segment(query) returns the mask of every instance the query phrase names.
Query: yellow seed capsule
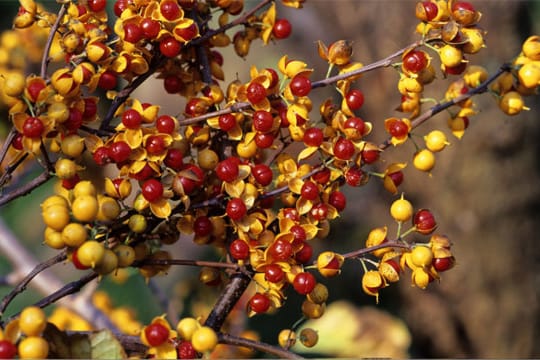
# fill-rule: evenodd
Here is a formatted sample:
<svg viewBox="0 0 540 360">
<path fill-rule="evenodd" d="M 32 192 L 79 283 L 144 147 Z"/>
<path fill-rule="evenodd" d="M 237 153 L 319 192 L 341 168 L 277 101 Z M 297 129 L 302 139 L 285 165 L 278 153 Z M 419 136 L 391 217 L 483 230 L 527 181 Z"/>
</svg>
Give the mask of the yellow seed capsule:
<svg viewBox="0 0 540 360">
<path fill-rule="evenodd" d="M 87 231 L 85 227 L 79 223 L 68 223 L 61 232 L 62 240 L 67 246 L 74 247 L 78 247 L 86 241 L 88 237 Z"/>
<path fill-rule="evenodd" d="M 536 88 L 540 83 L 540 61 L 533 61 L 521 66 L 518 72 L 518 78 L 520 83 L 525 87 L 529 89 L 532 88 Z"/>
<path fill-rule="evenodd" d="M 194 349 L 198 352 L 204 353 L 213 350 L 216 346 L 218 342 L 218 338 L 216 332 L 211 328 L 207 326 L 202 326 L 194 332 L 191 339 L 192 345 Z"/>
<path fill-rule="evenodd" d="M 187 317 L 182 319 L 178 322 L 178 323 L 176 327 L 178 334 L 181 338 L 187 341 L 191 341 L 191 339 L 196 330 L 200 328 L 202 326 L 201 325 L 197 319 L 191 317 Z"/>
<path fill-rule="evenodd" d="M 418 169 L 422 171 L 428 172 L 433 169 L 433 168 L 435 164 L 435 157 L 433 153 L 429 150 L 427 149 L 422 149 L 415 154 L 413 160 L 413 165 Z"/>
<path fill-rule="evenodd" d="M 442 131 L 438 130 L 434 130 L 427 134 L 424 138 L 425 142 L 428 149 L 433 152 L 437 152 L 443 150 L 448 144 L 446 136 Z"/>
<path fill-rule="evenodd" d="M 530 110 L 525 105 L 522 96 L 516 91 L 510 91 L 503 96 L 500 100 L 499 105 L 500 109 L 507 115 L 515 115 L 519 113 L 523 110 Z"/>
<path fill-rule="evenodd" d="M 449 67 L 454 67 L 460 65 L 463 59 L 463 54 L 461 50 L 451 45 L 448 44 L 439 49 L 439 54 L 441 62 L 444 66 Z"/>
<path fill-rule="evenodd" d="M 280 346 L 287 349 L 294 345 L 296 341 L 296 334 L 293 330 L 289 329 L 284 329 L 282 330 L 281 330 L 278 336 L 278 342 Z"/>
<path fill-rule="evenodd" d="M 49 346 L 47 341 L 41 337 L 35 336 L 29 336 L 24 339 L 19 343 L 18 348 L 18 352 L 19 358 L 24 359 L 46 359 L 49 351 Z"/>
<path fill-rule="evenodd" d="M 45 329 L 47 322 L 46 316 L 44 312 L 41 308 L 35 306 L 31 306 L 26 308 L 21 312 L 19 320 L 19 325 L 20 329 L 25 335 L 30 336 L 38 336 Z"/>
<path fill-rule="evenodd" d="M 540 36 L 538 35 L 535 35 L 531 36 L 524 42 L 522 46 L 522 50 L 525 56 L 532 60 L 540 60 Z"/>
<path fill-rule="evenodd" d="M 426 267 L 430 266 L 433 258 L 433 254 L 430 248 L 423 246 L 417 246 L 412 250 L 411 255 L 411 260 L 413 264 L 419 267 Z"/>
<path fill-rule="evenodd" d="M 62 237 L 62 233 L 51 228 L 47 226 L 44 232 L 44 244 L 54 249 L 63 249 L 66 245 L 63 240 Z"/>
<path fill-rule="evenodd" d="M 49 227 L 57 231 L 62 231 L 65 226 L 69 223 L 70 219 L 69 211 L 67 207 L 62 205 L 52 205 L 43 210 L 42 215 L 44 223 Z"/>
<path fill-rule="evenodd" d="M 62 153 L 68 156 L 73 158 L 77 157 L 83 153 L 84 147 L 84 138 L 76 134 L 70 134 L 63 139 L 61 143 L 61 147 Z"/>
<path fill-rule="evenodd" d="M 62 158 L 56 161 L 55 167 L 55 171 L 57 176 L 61 179 L 68 179 L 72 178 L 76 175 L 78 171 L 82 170 L 83 168 L 75 163 L 74 161 L 69 159 Z"/>
<path fill-rule="evenodd" d="M 404 199 L 403 193 L 400 198 L 392 203 L 390 210 L 391 215 L 396 221 L 401 222 L 408 221 L 412 217 L 413 211 L 413 206 L 408 200 Z"/>
<path fill-rule="evenodd" d="M 88 195 L 84 195 L 75 198 L 72 204 L 72 212 L 74 217 L 78 220 L 82 222 L 91 222 L 95 220 L 99 210 L 98 202 L 95 196 Z"/>
<path fill-rule="evenodd" d="M 90 240 L 81 245 L 77 250 L 77 257 L 79 261 L 82 265 L 94 268 L 102 259 L 105 254 L 105 249 L 102 243 L 92 240 Z"/>
<path fill-rule="evenodd" d="M 430 281 L 430 276 L 428 272 L 419 266 L 418 268 L 415 268 L 412 272 L 411 278 L 412 284 L 422 289 L 426 288 Z"/>
</svg>

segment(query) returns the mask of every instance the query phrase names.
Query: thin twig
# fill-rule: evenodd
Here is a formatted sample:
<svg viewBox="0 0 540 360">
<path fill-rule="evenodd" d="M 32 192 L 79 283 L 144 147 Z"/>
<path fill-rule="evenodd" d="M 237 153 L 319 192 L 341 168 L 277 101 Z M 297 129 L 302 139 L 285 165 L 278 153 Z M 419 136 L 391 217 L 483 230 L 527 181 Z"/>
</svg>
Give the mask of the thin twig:
<svg viewBox="0 0 540 360">
<path fill-rule="evenodd" d="M 297 354 L 279 347 L 270 345 L 265 343 L 231 335 L 229 334 L 219 333 L 218 336 L 219 343 L 237 346 L 247 347 L 248 348 L 257 350 L 265 353 L 274 355 L 282 359 L 302 359 L 302 357 Z"/>
<path fill-rule="evenodd" d="M 206 267 L 219 268 L 233 270 L 239 270 L 239 266 L 237 264 L 220 262 L 204 261 L 184 259 L 146 259 L 137 261 L 132 264 L 133 267 L 139 267 L 147 265 L 160 265 L 164 266 L 169 265 L 180 265 L 191 266 Z"/>
<path fill-rule="evenodd" d="M 57 15 L 56 21 L 51 28 L 49 32 L 47 40 L 44 47 L 43 58 L 42 56 L 40 75 L 42 79 L 45 79 L 47 68 L 49 61 L 49 52 L 53 42 L 54 37 L 59 26 L 62 21 L 62 19 L 67 10 L 67 3 L 63 3 Z"/>
<path fill-rule="evenodd" d="M 4 195 L 0 196 L 0 207 L 19 197 L 21 197 L 28 194 L 41 185 L 48 181 L 53 175 L 47 171 L 44 171 L 37 177 L 31 181 L 24 185 L 15 189 Z"/>
</svg>

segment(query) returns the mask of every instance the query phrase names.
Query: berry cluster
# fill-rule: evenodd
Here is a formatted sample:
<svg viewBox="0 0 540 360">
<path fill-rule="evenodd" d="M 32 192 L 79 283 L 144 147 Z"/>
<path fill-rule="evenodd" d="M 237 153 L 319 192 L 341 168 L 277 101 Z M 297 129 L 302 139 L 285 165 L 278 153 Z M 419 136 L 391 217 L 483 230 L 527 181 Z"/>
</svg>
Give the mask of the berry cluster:
<svg viewBox="0 0 540 360">
<path fill-rule="evenodd" d="M 406 164 L 385 159 L 385 148 L 414 143 L 413 166 L 420 171 L 432 172 L 436 153 L 446 148 L 449 140 L 440 128 L 423 135 L 425 146 L 418 146 L 412 136 L 416 128 L 439 112 L 451 108 L 448 126 L 456 137 L 462 137 L 470 117 L 476 113 L 471 97 L 486 91 L 490 83 L 502 110 L 511 116 L 526 108 L 521 95 L 531 95 L 539 85 L 540 37 L 528 38 L 515 62 L 490 78 L 484 68 L 469 64 L 468 58 L 484 47 L 484 32 L 478 26 L 481 15 L 469 2 L 438 0 L 417 2 L 416 11 L 420 40 L 380 62 L 365 66 L 353 58 L 352 44 L 345 40 L 318 44 L 318 55 L 328 63 L 327 78 L 316 80 L 308 63 L 283 55 L 272 68 L 250 67 L 249 79 L 225 82 L 222 55 L 217 49 L 231 45 L 238 56 L 246 57 L 254 40 L 267 43 L 289 37 L 293 27 L 287 19 L 277 17 L 278 3 L 267 0 L 244 12 L 243 0 L 115 0 L 112 13 L 107 13 L 107 0 L 63 0 L 57 13 L 47 11 L 32 0 L 22 0 L 10 37 L 26 36 L 29 30 L 48 35 L 40 75 L 23 75 L 23 66 L 12 64 L 3 77 L 2 97 L 13 126 L 0 160 L 9 159 L 8 175 L 36 157 L 44 167 L 44 180 L 54 175 L 59 180 L 54 194 L 43 200 L 44 244 L 64 253 L 76 269 L 89 271 L 101 277 L 132 266 L 147 279 L 165 272 L 174 264 L 201 266 L 199 281 L 206 285 L 232 284 L 241 277 L 247 279 L 238 290 L 225 292 L 219 301 L 237 302 L 251 282 L 254 292 L 246 292 L 246 312 L 248 316 L 273 312 L 285 304 L 290 290 L 302 296 L 302 318 L 320 318 L 324 313 L 329 294 L 322 280 L 339 275 L 345 261 L 360 260 L 364 270 L 361 285 L 365 293 L 378 298 L 380 289 L 400 280 L 402 272 L 411 271 L 411 284 L 423 289 L 455 264 L 448 238 L 433 233 L 438 226 L 430 209 L 415 209 L 403 195 L 392 204 L 389 212 L 398 225 L 396 239 L 388 239 L 386 226 L 370 230 L 363 248 L 342 254 L 329 250 L 315 254 L 314 241 L 328 237 L 332 222 L 348 207 L 344 187 L 360 187 L 374 179 L 395 196 L 404 180 Z M 127 309 L 112 307 L 106 295 L 95 293 L 94 304 L 124 333 L 138 336 L 150 355 L 159 358 L 192 358 L 215 350 L 218 340 L 224 342 L 223 322 L 210 314 L 204 324 L 192 317 L 182 318 L 174 331 L 162 315 L 143 327 Z M 363 72 L 391 65 L 399 72 L 400 112 L 409 114 L 371 123 L 359 115 L 366 97 L 357 84 Z M 186 103 L 178 116 L 162 113 L 159 106 L 131 96 L 132 92 L 153 74 L 163 81 L 165 91 L 181 96 Z M 177 243 L 181 235 L 191 235 L 196 244 L 213 246 L 219 262 L 174 259 L 165 246 Z M 444 76 L 461 76 L 449 84 L 444 99 L 422 114 L 423 88 L 437 79 L 430 51 L 437 53 Z M 19 342 L 19 356 L 45 357 L 47 352 L 38 328 L 23 327 L 24 311 L 18 320 L 25 338 Z M 297 335 L 295 326 L 280 333 L 278 344 L 287 349 L 298 339 L 307 347 L 317 343 L 317 331 L 305 329 Z M 335 96 L 314 107 L 313 90 L 332 84 Z M 14 356 L 16 341 L 7 327 L 0 348 L 8 358 Z M 369 135 L 378 123 L 387 131 L 388 139 L 379 145 Z M 90 165 L 104 171 L 103 187 L 84 173 Z M 70 324 L 61 313 L 52 321 L 61 330 L 80 327 L 81 321 Z M 281 0 L 282 5 L 301 8 L 304 0 Z M 409 235 L 430 236 L 430 241 L 404 240 Z M 1 46 L 14 49 L 17 45 L 9 37 Z M 101 91 L 111 102 L 102 110 Z M 8 176 L 1 176 L 0 187 L 9 181 Z M 231 37 L 226 31 L 242 27 Z"/>
</svg>

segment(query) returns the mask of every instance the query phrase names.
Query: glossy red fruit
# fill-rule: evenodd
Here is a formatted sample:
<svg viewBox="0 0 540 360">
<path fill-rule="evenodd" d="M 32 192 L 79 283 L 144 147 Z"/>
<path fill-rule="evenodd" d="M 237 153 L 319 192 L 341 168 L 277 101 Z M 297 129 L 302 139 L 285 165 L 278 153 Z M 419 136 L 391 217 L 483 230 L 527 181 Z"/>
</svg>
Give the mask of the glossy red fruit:
<svg viewBox="0 0 540 360">
<path fill-rule="evenodd" d="M 324 185 L 325 185 L 329 182 L 331 174 L 331 172 L 329 168 L 323 168 L 323 169 L 319 171 L 312 175 L 312 179 L 319 184 Z"/>
<path fill-rule="evenodd" d="M 268 165 L 264 164 L 256 164 L 252 169 L 252 174 L 257 182 L 261 185 L 263 186 L 267 186 L 268 185 L 272 182 L 273 178 L 273 173 L 271 169 Z"/>
<path fill-rule="evenodd" d="M 149 179 L 144 182 L 141 188 L 143 197 L 148 201 L 150 202 L 154 202 L 160 199 L 163 194 L 164 190 L 163 186 L 159 180 L 155 179 Z"/>
<path fill-rule="evenodd" d="M 111 160 L 116 163 L 121 163 L 127 160 L 128 160 L 129 157 L 131 153 L 131 149 L 129 145 L 125 142 L 123 141 L 119 141 L 112 143 L 108 148 L 108 155 Z"/>
<path fill-rule="evenodd" d="M 218 121 L 220 129 L 224 131 L 229 131 L 233 129 L 235 127 L 236 123 L 236 118 L 231 114 L 224 114 L 219 116 Z"/>
<path fill-rule="evenodd" d="M 69 116 L 67 120 L 63 123 L 64 127 L 70 132 L 74 132 L 75 131 L 81 127 L 83 123 L 83 114 L 79 109 L 75 108 L 70 108 L 69 111 Z"/>
<path fill-rule="evenodd" d="M 300 250 L 295 253 L 294 257 L 296 261 L 300 264 L 305 264 L 309 263 L 312 257 L 313 253 L 313 248 L 309 243 L 305 242 L 304 243 L 300 249 Z"/>
<path fill-rule="evenodd" d="M 358 167 L 350 167 L 345 173 L 345 179 L 346 183 L 350 186 L 356 187 L 361 185 L 364 176 L 364 172 Z"/>
<path fill-rule="evenodd" d="M 46 86 L 45 82 L 40 78 L 35 78 L 31 80 L 27 86 L 27 89 L 30 99 L 32 102 L 36 102 L 41 92 Z"/>
<path fill-rule="evenodd" d="M 124 25 L 124 40 L 130 43 L 136 43 L 142 39 L 144 35 L 142 28 L 138 25 L 134 23 L 128 23 Z"/>
<path fill-rule="evenodd" d="M 270 282 L 274 283 L 278 283 L 285 279 L 285 273 L 281 267 L 279 265 L 275 264 L 270 264 L 265 267 L 265 279 Z"/>
<path fill-rule="evenodd" d="M 232 241 L 229 247 L 229 250 L 230 254 L 234 259 L 239 260 L 245 260 L 249 258 L 249 245 L 244 241 L 240 239 L 235 239 L 237 240 Z"/>
<path fill-rule="evenodd" d="M 186 41 L 188 41 L 194 38 L 198 33 L 198 31 L 197 24 L 193 23 L 187 27 L 181 28 L 175 30 L 175 35 L 179 36 Z"/>
<path fill-rule="evenodd" d="M 344 123 L 344 128 L 347 129 L 355 129 L 359 134 L 363 134 L 365 130 L 365 122 L 361 119 L 357 117 L 349 117 Z"/>
<path fill-rule="evenodd" d="M 143 18 L 140 23 L 140 27 L 142 31 L 143 37 L 147 39 L 154 39 L 158 34 L 161 28 L 161 27 L 160 23 L 156 20 L 149 18 Z"/>
<path fill-rule="evenodd" d="M 117 0 L 114 5 L 113 8 L 114 14 L 118 17 L 120 17 L 122 13 L 128 6 L 128 0 Z"/>
<path fill-rule="evenodd" d="M 172 21 L 176 20 L 180 17 L 181 13 L 181 9 L 176 0 L 165 0 L 160 2 L 160 11 L 161 13 L 167 20 Z"/>
<path fill-rule="evenodd" d="M 251 309 L 252 310 L 256 313 L 263 313 L 267 311 L 270 307 L 271 301 L 270 303 L 269 297 L 265 295 L 260 293 L 256 293 L 250 298 L 249 303 L 249 305 Z"/>
<path fill-rule="evenodd" d="M 237 158 L 231 157 L 218 163 L 215 169 L 217 175 L 219 179 L 226 182 L 230 182 L 235 181 L 239 174 L 239 162 Z"/>
<path fill-rule="evenodd" d="M 281 239 L 277 239 L 279 240 L 274 241 L 268 250 L 269 255 L 276 261 L 284 261 L 288 259 L 293 255 L 293 251 L 292 244 L 288 241 Z"/>
<path fill-rule="evenodd" d="M 178 171 L 182 168 L 183 164 L 183 155 L 180 149 L 172 148 L 167 150 L 167 153 L 164 160 L 165 165 L 170 168 L 176 171 Z"/>
<path fill-rule="evenodd" d="M 275 21 L 272 31 L 273 35 L 278 39 L 284 39 L 290 36 L 290 35 L 292 31 L 292 26 L 290 22 L 286 19 L 282 18 Z"/>
<path fill-rule="evenodd" d="M 426 234 L 426 235 L 431 233 L 435 230 L 437 226 L 435 218 L 433 214 L 430 210 L 426 209 L 419 209 L 414 215 L 412 219 L 412 224 L 416 227 L 416 231 L 422 234 Z"/>
<path fill-rule="evenodd" d="M 304 133 L 303 142 L 304 140 L 305 145 L 310 146 L 319 147 L 322 143 L 324 140 L 324 135 L 322 129 L 314 127 L 307 129 Z"/>
<path fill-rule="evenodd" d="M 164 343 L 168 340 L 169 336 L 169 330 L 163 325 L 159 323 L 153 323 L 145 327 L 144 331 L 145 331 L 146 338 L 150 346 L 158 346 Z"/>
<path fill-rule="evenodd" d="M 175 131 L 176 127 L 176 123 L 175 119 L 171 116 L 167 115 L 160 115 L 156 120 L 156 128 L 160 133 L 171 134 Z"/>
<path fill-rule="evenodd" d="M 122 115 L 122 123 L 126 128 L 131 129 L 135 129 L 139 128 L 142 122 L 142 117 L 141 115 L 137 110 L 133 109 L 129 109 L 125 111 L 124 111 Z"/>
<path fill-rule="evenodd" d="M 273 117 L 270 112 L 263 110 L 257 110 L 253 115 L 253 126 L 254 130 L 261 132 L 268 132 L 272 130 L 274 121 Z"/>
<path fill-rule="evenodd" d="M 436 271 L 441 272 L 446 271 L 454 267 L 455 263 L 455 258 L 452 256 L 448 257 L 442 258 L 433 258 L 432 263 L 432 264 Z"/>
<path fill-rule="evenodd" d="M 194 359 L 198 358 L 198 355 L 191 342 L 187 341 L 180 341 L 180 342 L 177 347 L 177 354 L 179 359 Z"/>
<path fill-rule="evenodd" d="M 14 358 L 17 353 L 17 348 L 14 344 L 7 340 L 0 340 L 0 358 L 3 359 L 10 359 Z"/>
<path fill-rule="evenodd" d="M 437 16 L 438 12 L 438 8 L 436 4 L 436 3 L 429 1 L 424 1 L 421 3 L 424 8 L 426 16 L 426 21 L 431 21 Z"/>
<path fill-rule="evenodd" d="M 293 95 L 301 97 L 302 96 L 307 96 L 310 92 L 312 87 L 311 80 L 305 76 L 301 75 L 295 75 L 291 80 L 289 86 Z"/>
<path fill-rule="evenodd" d="M 361 157 L 364 163 L 369 164 L 373 163 L 379 159 L 380 152 L 377 150 L 363 150 L 361 153 Z"/>
<path fill-rule="evenodd" d="M 397 187 L 403 182 L 404 176 L 402 171 L 395 171 L 397 172 L 389 173 L 388 175 L 396 187 Z"/>
<path fill-rule="evenodd" d="M 94 160 L 97 165 L 102 166 L 103 166 L 111 162 L 111 158 L 109 156 L 109 148 L 105 146 L 101 146 L 96 149 L 92 155 Z"/>
<path fill-rule="evenodd" d="M 346 196 L 340 191 L 336 190 L 332 192 L 331 192 L 329 196 L 328 203 L 338 210 L 338 212 L 340 212 L 344 210 L 346 206 L 347 202 Z"/>
<path fill-rule="evenodd" d="M 298 293 L 302 295 L 306 295 L 310 293 L 314 288 L 317 282 L 315 278 L 311 273 L 307 272 L 301 272 L 296 275 L 293 281 L 293 287 Z"/>
<path fill-rule="evenodd" d="M 107 0 L 88 0 L 88 7 L 94 12 L 100 12 L 100 11 L 104 10 L 107 4 Z"/>
<path fill-rule="evenodd" d="M 23 143 L 22 141 L 24 136 L 23 135 L 23 134 L 17 132 L 12 141 L 11 144 L 12 147 L 17 150 L 22 150 L 23 148 Z"/>
<path fill-rule="evenodd" d="M 307 234 L 304 228 L 300 225 L 296 224 L 297 225 L 294 225 L 289 229 L 290 233 L 294 235 L 293 245 L 297 246 L 298 245 L 303 243 L 307 238 Z"/>
<path fill-rule="evenodd" d="M 266 90 L 263 85 L 257 82 L 251 82 L 249 86 L 247 88 L 247 98 L 250 103 L 255 104 L 256 104 L 262 101 L 266 98 Z"/>
<path fill-rule="evenodd" d="M 357 110 L 361 108 L 364 103 L 364 96 L 363 92 L 357 89 L 354 89 L 350 90 L 346 93 L 345 98 L 347 105 L 352 111 Z"/>
<path fill-rule="evenodd" d="M 196 218 L 193 224 L 193 232 L 194 230 L 195 235 L 203 237 L 211 234 L 213 230 L 213 225 L 211 220 L 206 216 L 203 215 Z"/>
<path fill-rule="evenodd" d="M 146 140 L 145 145 L 145 149 L 146 149 L 148 154 L 151 155 L 156 155 L 160 154 L 164 152 L 166 148 L 166 145 L 164 140 L 162 136 L 155 135 L 150 135 Z"/>
<path fill-rule="evenodd" d="M 418 73 L 427 67 L 428 63 L 428 58 L 425 52 L 420 50 L 410 50 L 403 58 L 403 68 L 407 71 L 413 73 Z"/>
<path fill-rule="evenodd" d="M 309 200 L 314 200 L 318 198 L 319 194 L 319 189 L 317 185 L 312 181 L 305 181 L 301 188 L 301 195 L 304 199 Z"/>
<path fill-rule="evenodd" d="M 202 185 L 204 180 L 204 172 L 197 166 L 193 164 L 186 164 L 181 171 L 189 173 L 189 177 L 181 175 L 176 178 L 182 184 L 183 188 L 185 194 L 190 195 Z"/>
<path fill-rule="evenodd" d="M 160 51 L 165 57 L 172 58 L 176 56 L 180 53 L 181 47 L 181 43 L 172 36 L 165 36 L 160 42 L 159 47 Z"/>
<path fill-rule="evenodd" d="M 42 121 L 42 120 L 37 117 L 28 117 L 24 122 L 23 124 L 22 133 L 25 137 L 32 138 L 40 138 L 44 131 L 45 127 Z"/>
<path fill-rule="evenodd" d="M 406 123 L 400 120 L 398 120 L 392 122 L 388 130 L 389 130 L 390 135 L 394 137 L 401 138 L 407 136 L 409 129 Z"/>
<path fill-rule="evenodd" d="M 174 75 L 169 75 L 164 78 L 163 83 L 164 89 L 168 92 L 166 93 L 173 94 L 178 93 L 183 89 L 184 85 L 182 80 L 178 76 Z"/>
<path fill-rule="evenodd" d="M 328 215 L 328 208 L 326 204 L 322 203 L 319 203 L 312 207 L 310 211 L 311 216 L 318 221 L 321 221 L 326 219 Z"/>
<path fill-rule="evenodd" d="M 267 149 L 267 148 L 271 147 L 274 142 L 275 138 L 273 134 L 269 133 L 260 133 L 260 132 L 255 135 L 254 141 L 258 148 L 263 149 Z"/>
<path fill-rule="evenodd" d="M 239 198 L 234 198 L 230 200 L 229 200 L 226 207 L 226 213 L 232 220 L 237 221 L 241 220 L 247 212 L 247 208 L 243 200 Z"/>
<path fill-rule="evenodd" d="M 354 154 L 355 150 L 354 145 L 350 140 L 343 138 L 339 138 L 336 142 L 333 147 L 333 152 L 337 159 L 342 160 L 350 160 Z"/>
</svg>

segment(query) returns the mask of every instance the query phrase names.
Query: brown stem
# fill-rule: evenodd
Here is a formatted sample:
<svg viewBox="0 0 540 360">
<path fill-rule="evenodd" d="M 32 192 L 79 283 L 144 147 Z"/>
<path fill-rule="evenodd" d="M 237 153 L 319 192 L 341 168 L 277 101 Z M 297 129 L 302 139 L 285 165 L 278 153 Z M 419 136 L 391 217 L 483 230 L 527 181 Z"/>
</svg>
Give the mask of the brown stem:
<svg viewBox="0 0 540 360">
<path fill-rule="evenodd" d="M 131 266 L 138 267 L 149 265 L 182 265 L 191 266 L 208 267 L 225 269 L 234 270 L 239 270 L 239 266 L 237 264 L 220 262 L 204 261 L 184 259 L 146 259 L 134 262 Z"/>
<path fill-rule="evenodd" d="M 45 270 L 50 267 L 60 262 L 64 261 L 67 257 L 67 252 L 64 250 L 55 256 L 35 266 L 33 270 L 20 281 L 17 286 L 13 289 L 4 297 L 0 303 L 0 317 L 1 317 L 10 303 L 16 296 L 24 291 L 32 279 Z"/>
<path fill-rule="evenodd" d="M 216 331 L 219 331 L 224 323 L 228 315 L 249 285 L 251 281 L 251 274 L 247 274 L 243 272 L 236 272 L 231 276 L 231 280 L 220 295 L 207 318 L 205 322 L 205 325 L 210 327 Z"/>
<path fill-rule="evenodd" d="M 219 333 L 218 335 L 219 343 L 227 344 L 230 345 L 247 347 L 253 349 L 269 354 L 271 354 L 283 359 L 301 359 L 302 357 L 290 351 L 284 349 L 280 347 L 270 345 L 265 343 L 231 335 L 229 334 Z"/>
<path fill-rule="evenodd" d="M 13 127 L 12 127 L 5 140 L 0 151 L 0 164 L 2 163 L 5 158 L 5 157 L 10 146 L 17 133 L 17 130 Z"/>
<path fill-rule="evenodd" d="M 67 3 L 63 3 L 57 15 L 56 21 L 52 26 L 49 32 L 48 37 L 45 44 L 43 55 L 41 63 L 40 77 L 45 79 L 47 68 L 49 61 L 49 52 L 52 45 L 55 34 L 58 29 L 63 17 L 67 10 Z"/>
<path fill-rule="evenodd" d="M 0 207 L 17 198 L 26 195 L 49 180 L 53 176 L 47 171 L 45 171 L 37 177 L 28 183 L 0 197 Z"/>
<path fill-rule="evenodd" d="M 410 249 L 410 245 L 402 242 L 396 241 L 388 241 L 383 243 L 369 247 L 363 248 L 347 253 L 341 255 L 345 258 L 353 258 L 362 256 L 372 252 L 379 249 L 391 247 L 392 248 L 401 248 Z"/>
</svg>

